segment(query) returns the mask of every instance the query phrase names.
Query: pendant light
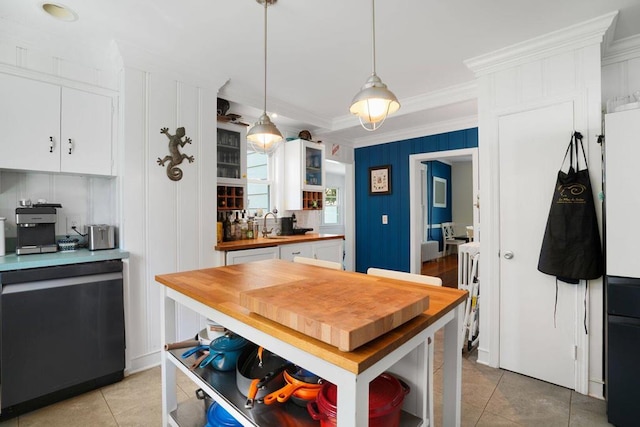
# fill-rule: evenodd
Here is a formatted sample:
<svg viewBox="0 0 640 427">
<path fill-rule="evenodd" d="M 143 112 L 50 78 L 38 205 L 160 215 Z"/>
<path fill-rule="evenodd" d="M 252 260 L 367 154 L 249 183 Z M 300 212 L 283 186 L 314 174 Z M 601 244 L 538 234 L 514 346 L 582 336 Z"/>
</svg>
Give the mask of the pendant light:
<svg viewBox="0 0 640 427">
<path fill-rule="evenodd" d="M 400 108 L 400 104 L 395 96 L 380 79 L 376 73 L 375 23 L 375 0 L 372 0 L 372 52 L 373 72 L 362 87 L 360 91 L 354 96 L 350 109 L 351 113 L 358 116 L 362 127 L 368 131 L 373 131 L 379 128 L 385 120 L 388 115 L 394 113 Z"/>
<path fill-rule="evenodd" d="M 282 135 L 275 125 L 271 121 L 267 113 L 267 108 L 266 104 L 267 100 L 267 6 L 275 4 L 277 0 L 256 0 L 259 4 L 264 4 L 264 106 L 263 113 L 247 134 L 247 139 L 254 151 L 266 154 L 274 152 L 282 139 Z"/>
</svg>

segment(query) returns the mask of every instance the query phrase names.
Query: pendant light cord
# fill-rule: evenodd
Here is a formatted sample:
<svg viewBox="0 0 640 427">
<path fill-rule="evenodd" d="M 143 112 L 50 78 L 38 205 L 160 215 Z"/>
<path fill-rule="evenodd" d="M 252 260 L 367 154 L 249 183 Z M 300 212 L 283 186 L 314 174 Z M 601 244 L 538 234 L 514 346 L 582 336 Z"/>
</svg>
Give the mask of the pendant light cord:
<svg viewBox="0 0 640 427">
<path fill-rule="evenodd" d="M 372 0 L 372 51 L 373 71 L 374 76 L 376 73 L 376 48 L 375 27 L 375 0 Z"/>
<path fill-rule="evenodd" d="M 268 0 L 264 0 L 264 114 L 266 114 L 267 104 L 267 14 Z"/>
</svg>

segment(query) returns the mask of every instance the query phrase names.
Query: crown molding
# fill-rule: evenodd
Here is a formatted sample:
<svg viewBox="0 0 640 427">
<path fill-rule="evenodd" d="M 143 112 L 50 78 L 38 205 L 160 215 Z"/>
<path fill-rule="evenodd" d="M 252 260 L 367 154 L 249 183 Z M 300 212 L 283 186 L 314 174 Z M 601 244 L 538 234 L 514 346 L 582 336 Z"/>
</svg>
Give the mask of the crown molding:
<svg viewBox="0 0 640 427">
<path fill-rule="evenodd" d="M 636 59 L 640 57 L 640 34 L 618 40 L 611 43 L 605 47 L 602 62 L 603 66 L 632 59 Z"/>
<path fill-rule="evenodd" d="M 477 115 L 473 115 L 434 123 L 427 124 L 392 132 L 382 133 L 376 133 L 370 136 L 355 139 L 352 144 L 354 148 L 358 148 L 385 143 L 405 140 L 413 138 L 427 136 L 478 127 L 478 119 Z"/>
<path fill-rule="evenodd" d="M 464 61 L 465 65 L 478 76 L 485 75 L 554 55 L 603 42 L 606 30 L 611 26 L 618 14 L 617 10 L 578 24 L 531 39 L 527 41 L 509 46 L 487 54 L 478 56 Z"/>
</svg>

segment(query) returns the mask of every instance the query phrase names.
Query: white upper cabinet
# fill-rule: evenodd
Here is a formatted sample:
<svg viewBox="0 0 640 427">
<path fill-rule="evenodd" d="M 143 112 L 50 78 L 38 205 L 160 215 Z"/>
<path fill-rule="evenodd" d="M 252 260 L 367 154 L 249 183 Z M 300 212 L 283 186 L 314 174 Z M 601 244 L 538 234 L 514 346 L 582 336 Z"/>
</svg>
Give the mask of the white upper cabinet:
<svg viewBox="0 0 640 427">
<path fill-rule="evenodd" d="M 114 170 L 112 160 L 113 98 L 53 84 L 0 73 L 0 90 L 3 95 L 0 99 L 0 122 L 5 132 L 4 137 L 0 141 L 0 168 L 7 169 L 48 172 L 59 172 L 111 176 Z"/>
<path fill-rule="evenodd" d="M 286 210 L 321 209 L 325 182 L 325 171 L 324 164 L 325 158 L 324 145 L 300 139 L 284 142 L 284 163 L 286 178 L 284 182 L 284 201 Z"/>
<path fill-rule="evenodd" d="M 106 175 L 112 175 L 112 98 L 82 91 L 63 87 L 62 92 L 61 134 L 60 155 L 61 153 L 60 170 L 64 172 L 83 174 Z"/>
<path fill-rule="evenodd" d="M 0 168 L 24 170 L 32 170 L 52 172 L 59 170 L 60 158 L 59 154 L 60 122 L 60 87 L 55 85 L 3 74 L 0 74 L 0 120 L 3 136 L 0 140 Z"/>
</svg>

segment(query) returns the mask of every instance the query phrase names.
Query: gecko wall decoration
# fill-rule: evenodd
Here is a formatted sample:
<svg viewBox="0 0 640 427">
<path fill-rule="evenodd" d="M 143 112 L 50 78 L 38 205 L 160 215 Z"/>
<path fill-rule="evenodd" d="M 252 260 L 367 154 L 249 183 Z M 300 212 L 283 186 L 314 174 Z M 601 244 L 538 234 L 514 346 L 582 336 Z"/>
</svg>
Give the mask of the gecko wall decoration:
<svg viewBox="0 0 640 427">
<path fill-rule="evenodd" d="M 169 161 L 167 168 L 167 176 L 174 181 L 179 181 L 183 176 L 183 171 L 176 166 L 182 163 L 184 159 L 187 159 L 190 164 L 195 160 L 193 156 L 189 156 L 180 152 L 179 148 L 188 143 L 191 144 L 191 140 L 188 136 L 183 141 L 182 139 L 185 135 L 185 127 L 180 127 L 176 129 L 176 134 L 172 135 L 168 132 L 168 128 L 161 128 L 161 133 L 165 134 L 169 140 L 169 146 L 168 146 L 170 155 L 168 155 L 163 158 L 158 157 L 157 162 L 160 166 L 164 166 L 167 161 Z"/>
</svg>

